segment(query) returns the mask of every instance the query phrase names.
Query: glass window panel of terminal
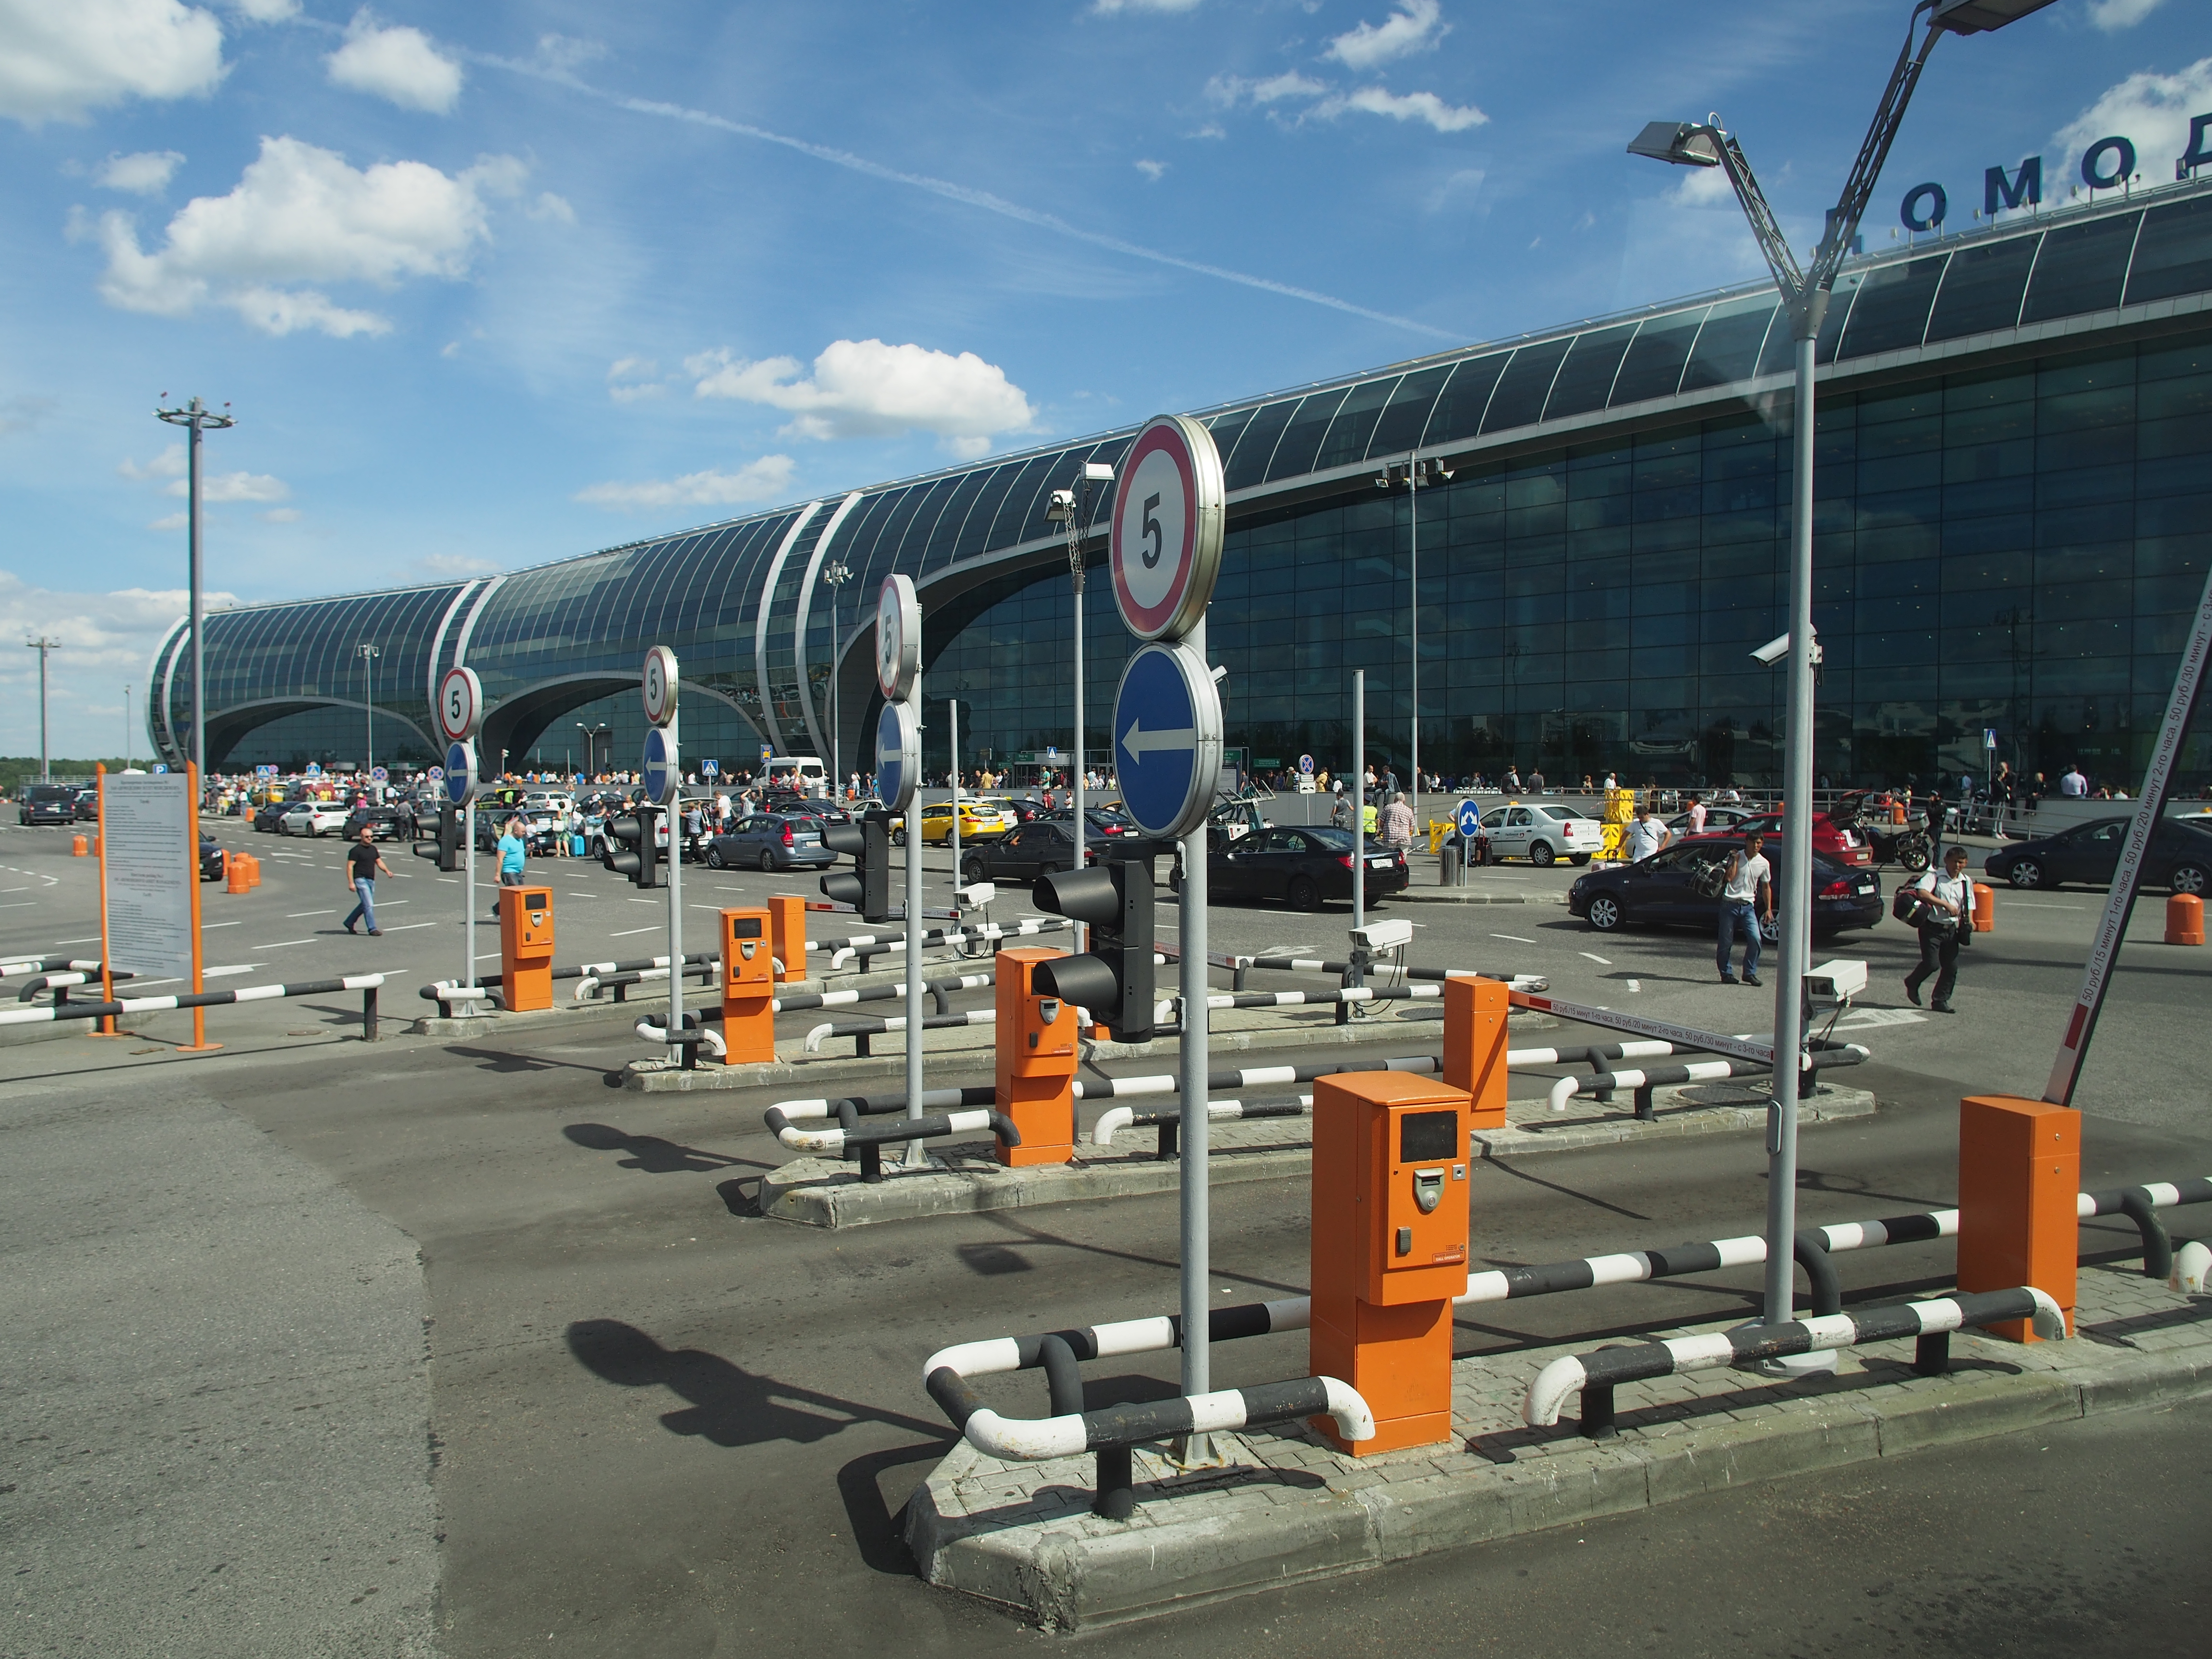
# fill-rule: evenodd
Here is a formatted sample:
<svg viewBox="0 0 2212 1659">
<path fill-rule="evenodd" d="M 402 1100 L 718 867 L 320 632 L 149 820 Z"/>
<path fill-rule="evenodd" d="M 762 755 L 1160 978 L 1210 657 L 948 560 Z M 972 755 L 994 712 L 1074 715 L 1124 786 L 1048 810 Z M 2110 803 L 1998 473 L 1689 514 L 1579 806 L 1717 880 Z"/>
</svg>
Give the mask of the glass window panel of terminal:
<svg viewBox="0 0 2212 1659">
<path fill-rule="evenodd" d="M 1517 349 L 1499 382 L 1481 423 L 1483 434 L 1534 423 L 1540 417 L 1546 398 L 1572 341 L 1569 338 L 1539 343 Z"/>
<path fill-rule="evenodd" d="M 1949 255 L 1941 254 L 1881 268 L 1869 274 L 1862 286 L 1840 343 L 1839 356 L 1848 359 L 1919 346 L 1925 332 L 1929 311 Z"/>
<path fill-rule="evenodd" d="M 2129 215 L 2046 230 L 2028 289 L 2021 319 L 2025 325 L 2118 307 L 2121 301 L 2125 275 L 2142 215 Z"/>
<path fill-rule="evenodd" d="M 1364 459 L 1377 420 L 1396 385 L 1396 378 L 1388 376 L 1353 386 L 1343 398 L 1310 471 L 1322 471 Z"/>
<path fill-rule="evenodd" d="M 1436 399 L 1456 366 L 1446 363 L 1407 374 L 1397 382 L 1377 422 L 1367 453 L 1370 459 L 1410 453 L 1420 443 Z"/>
<path fill-rule="evenodd" d="M 1931 313 L 1925 337 L 1930 343 L 2016 326 L 2027 279 L 2041 239 L 2037 235 L 2024 235 L 1961 249 L 1953 252 Z"/>
<path fill-rule="evenodd" d="M 1225 488 L 1231 492 L 1264 481 L 1278 441 L 1296 410 L 1299 400 L 1291 398 L 1267 404 L 1257 410 L 1244 426 L 1233 453 L 1224 457 Z"/>
<path fill-rule="evenodd" d="M 2212 193 L 2153 209 L 2146 212 L 2129 272 L 2124 303 L 2131 305 L 2212 289 Z"/>
<path fill-rule="evenodd" d="M 1628 348 L 1613 383 L 1609 402 L 1613 406 L 1675 395 L 1693 343 L 1710 308 L 1701 307 L 1690 312 L 1645 320 Z"/>
<path fill-rule="evenodd" d="M 1779 302 L 1769 296 L 1759 296 L 1717 304 L 1706 316 L 1681 377 L 1680 390 L 1684 392 L 1726 385 L 1749 378 L 1759 363 L 1761 345 L 1766 338 L 1769 322 L 1775 321 Z"/>
<path fill-rule="evenodd" d="M 1549 399 L 1543 408 L 1544 419 L 1559 419 L 1606 407 L 1615 376 L 1638 326 L 1632 323 L 1577 335 L 1551 387 Z"/>
<path fill-rule="evenodd" d="M 1284 430 L 1265 476 L 1267 482 L 1302 475 L 1314 471 L 1315 459 L 1329 423 L 1346 397 L 1345 389 L 1338 388 L 1308 395 Z"/>
</svg>

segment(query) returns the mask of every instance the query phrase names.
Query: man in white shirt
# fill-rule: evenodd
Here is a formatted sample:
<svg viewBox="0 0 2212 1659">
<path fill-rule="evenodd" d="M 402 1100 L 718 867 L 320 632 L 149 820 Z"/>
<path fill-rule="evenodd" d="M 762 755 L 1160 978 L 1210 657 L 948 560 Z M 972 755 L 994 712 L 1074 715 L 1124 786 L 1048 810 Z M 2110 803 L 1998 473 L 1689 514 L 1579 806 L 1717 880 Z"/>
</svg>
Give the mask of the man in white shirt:
<svg viewBox="0 0 2212 1659">
<path fill-rule="evenodd" d="M 1638 806 L 1637 816 L 1626 829 L 1626 842 L 1628 860 L 1632 863 L 1639 862 L 1662 849 L 1671 841 L 1671 832 L 1656 818 L 1648 800 Z"/>
<path fill-rule="evenodd" d="M 2059 787 L 2062 796 L 2078 799 L 2086 798 L 2088 793 L 2088 782 L 2085 775 L 2081 773 L 2077 764 L 2071 765 L 2061 779 Z"/>
<path fill-rule="evenodd" d="M 1758 972 L 1762 948 L 1761 921 L 1771 920 L 1773 913 L 1772 867 L 1763 854 L 1763 836 L 1755 832 L 1747 836 L 1742 852 L 1731 854 L 1727 865 L 1718 915 L 1717 960 L 1722 984 L 1737 984 L 1732 959 L 1734 942 L 1740 930 L 1746 939 L 1741 983 L 1760 986 Z"/>
<path fill-rule="evenodd" d="M 1917 1006 L 1921 1002 L 1921 986 L 1932 976 L 1936 980 L 1928 1006 L 1935 1012 L 1954 1013 L 1950 1000 L 1956 980 L 1958 954 L 1963 939 L 1972 932 L 1972 884 L 1966 873 L 1968 855 L 1966 848 L 1954 845 L 1946 850 L 1943 872 L 1940 876 L 1931 869 L 1912 884 L 1924 896 L 1917 920 L 1921 953 L 1920 964 L 1903 981 L 1907 996 Z"/>
<path fill-rule="evenodd" d="M 1688 815 L 1690 821 L 1689 834 L 1692 836 L 1702 835 L 1705 831 L 1708 814 L 1706 808 L 1701 798 L 1694 795 L 1690 798 L 1688 807 Z"/>
</svg>

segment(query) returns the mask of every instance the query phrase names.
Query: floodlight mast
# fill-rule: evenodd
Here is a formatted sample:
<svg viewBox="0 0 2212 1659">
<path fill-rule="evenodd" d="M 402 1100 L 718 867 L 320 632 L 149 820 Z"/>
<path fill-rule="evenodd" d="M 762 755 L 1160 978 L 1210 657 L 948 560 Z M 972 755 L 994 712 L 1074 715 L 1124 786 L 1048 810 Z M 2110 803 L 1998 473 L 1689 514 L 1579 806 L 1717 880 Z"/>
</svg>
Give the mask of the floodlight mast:
<svg viewBox="0 0 2212 1659">
<path fill-rule="evenodd" d="M 1767 1130 L 1769 1167 L 1764 1323 L 1787 1323 L 1794 1313 L 1797 1101 L 1806 1016 L 1802 987 L 1809 962 L 1811 822 L 1813 813 L 1814 679 L 1816 656 L 1812 614 L 1816 343 L 1833 285 L 1928 58 L 1941 34 L 1986 33 L 2039 9 L 2051 0 L 1919 0 L 1910 16 L 1905 41 L 1850 174 L 1809 267 L 1801 270 L 1736 139 L 1711 115 L 1704 124 L 1653 122 L 1628 145 L 1629 152 L 1681 166 L 1720 167 L 1725 171 L 1771 270 L 1792 327 L 1795 378 L 1787 706 L 1780 880 L 1782 902 L 1776 978 L 1772 1077 Z"/>
</svg>

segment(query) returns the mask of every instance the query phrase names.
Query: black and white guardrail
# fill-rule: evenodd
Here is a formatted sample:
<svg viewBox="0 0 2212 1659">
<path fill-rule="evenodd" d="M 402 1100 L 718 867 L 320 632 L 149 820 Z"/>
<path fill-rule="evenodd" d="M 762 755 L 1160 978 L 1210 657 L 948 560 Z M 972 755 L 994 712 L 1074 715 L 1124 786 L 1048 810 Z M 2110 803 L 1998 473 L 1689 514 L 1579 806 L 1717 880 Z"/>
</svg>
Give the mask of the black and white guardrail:
<svg viewBox="0 0 2212 1659">
<path fill-rule="evenodd" d="M 1623 1088 L 1633 1092 L 1636 1116 L 1649 1121 L 1654 1115 L 1650 1091 L 1656 1087 L 1727 1079 L 1739 1076 L 1771 1076 L 1771 1063 L 1719 1059 L 1672 1066 L 1600 1073 L 1588 1076 L 1566 1075 L 1554 1081 L 1548 1092 L 1547 1105 L 1553 1114 L 1564 1113 L 1577 1095 L 1604 1096 Z M 1868 1050 L 1855 1048 L 1843 1052 L 1825 1052 L 1820 1059 L 1822 1068 L 1856 1063 L 1870 1056 Z"/>
<path fill-rule="evenodd" d="M 57 1000 L 66 1000 L 66 989 L 74 987 L 103 981 L 102 969 L 97 964 L 88 969 L 41 973 L 28 980 L 18 992 L 18 1003 L 31 1004 L 41 991 L 52 990 L 57 994 Z M 111 985 L 132 980 L 137 975 L 127 970 L 114 970 L 106 976 L 105 983 Z"/>
<path fill-rule="evenodd" d="M 1066 930 L 1072 925 L 1066 918 L 1045 917 L 1005 924 L 987 924 L 977 927 L 929 929 L 921 933 L 921 945 L 924 950 L 1030 937 Z M 848 957 L 859 960 L 878 954 L 902 952 L 907 945 L 903 933 L 856 934 L 840 940 L 808 941 L 809 955 L 819 949 L 830 952 L 832 969 L 841 967 Z"/>
<path fill-rule="evenodd" d="M 665 954 L 643 958 L 556 967 L 550 970 L 550 978 L 559 981 L 659 969 L 659 976 L 665 978 L 669 959 Z M 418 988 L 417 995 L 423 1000 L 445 1004 L 489 1000 L 491 993 L 503 986 L 502 974 L 479 975 L 474 986 L 462 986 L 458 981 L 441 980 Z M 687 953 L 684 958 L 687 972 L 697 965 L 719 965 L 720 952 Z"/>
<path fill-rule="evenodd" d="M 948 1368 L 963 1377 L 1036 1369 L 1042 1364 L 1042 1344 L 1047 1334 L 1063 1340 L 1079 1361 L 1180 1348 L 1182 1326 L 1180 1316 L 1167 1315 L 1019 1337 L 990 1339 L 951 1346 L 932 1355 L 923 1365 L 924 1380 L 939 1370 Z M 1208 1340 L 1218 1342 L 1310 1327 L 1310 1298 L 1301 1297 L 1210 1310 Z"/>
<path fill-rule="evenodd" d="M 851 1021 L 829 1023 L 809 1029 L 803 1044 L 807 1053 L 817 1053 L 823 1041 L 844 1038 L 865 1039 L 903 1032 L 907 1027 L 906 1018 L 901 1017 L 870 1017 Z M 924 1031 L 995 1024 L 996 1008 L 924 1016 Z"/>
<path fill-rule="evenodd" d="M 1544 1366 L 1527 1389 L 1522 1408 L 1523 1422 L 1533 1427 L 1555 1425 L 1566 1397 L 1581 1395 L 1583 1434 L 1602 1438 L 1614 1431 L 1613 1390 L 1620 1384 L 1691 1370 L 1746 1365 L 1769 1359 L 1907 1338 L 1945 1337 L 1953 1330 L 2024 1318 L 2031 1320 L 2036 1335 L 2056 1340 L 2066 1336 L 2064 1316 L 2051 1296 L 2030 1285 L 1997 1291 L 1966 1294 L 1802 1320 L 1601 1349 L 1584 1355 L 1562 1357 Z M 1923 1345 L 1917 1364 L 1923 1369 L 1939 1369 L 1944 1362 Z"/>
<path fill-rule="evenodd" d="M 62 970 L 97 972 L 101 965 L 99 961 L 75 958 L 66 956 L 49 956 L 39 957 L 0 961 L 0 978 L 10 977 L 21 973 L 46 973 Z"/>
<path fill-rule="evenodd" d="M 64 1020 L 125 1018 L 144 1013 L 250 1003 L 305 996 L 358 991 L 364 993 L 364 1035 L 372 1041 L 377 1035 L 375 994 L 386 976 L 379 972 L 295 983 L 233 988 L 216 991 L 167 994 L 0 1010 L 0 1026 L 52 1023 Z"/>
<path fill-rule="evenodd" d="M 1140 1113 L 1130 1106 L 1111 1107 L 1095 1121 L 1090 1137 L 1091 1144 L 1102 1147 L 1112 1146 L 1119 1132 L 1131 1127 L 1179 1125 L 1182 1115 L 1180 1109 Z M 1291 1103 L 1248 1103 L 1237 1099 L 1208 1101 L 1206 1109 L 1209 1122 L 1255 1119 L 1304 1117 L 1310 1104 L 1310 1095 Z"/>
<path fill-rule="evenodd" d="M 944 1366 L 928 1375 L 927 1390 L 970 1445 L 986 1455 L 1010 1461 L 1042 1461 L 1129 1446 L 1192 1434 L 1229 1431 L 1328 1414 L 1347 1441 L 1370 1440 L 1376 1432 L 1372 1413 L 1359 1394 L 1338 1379 L 1322 1376 L 1032 1419 L 1008 1419 L 984 1404 L 957 1370 Z"/>
<path fill-rule="evenodd" d="M 771 1107 L 765 1115 L 767 1126 L 787 1150 L 840 1158 L 861 1148 L 987 1130 L 1008 1147 L 1020 1146 L 1020 1135 L 1012 1120 L 988 1103 L 973 1109 L 955 1109 L 915 1117 L 880 1118 L 875 1124 L 860 1124 L 857 1110 L 839 1112 L 840 1127 L 833 1128 L 801 1127 L 782 1107 Z M 855 1103 L 838 1103 L 849 1109 Z"/>
</svg>

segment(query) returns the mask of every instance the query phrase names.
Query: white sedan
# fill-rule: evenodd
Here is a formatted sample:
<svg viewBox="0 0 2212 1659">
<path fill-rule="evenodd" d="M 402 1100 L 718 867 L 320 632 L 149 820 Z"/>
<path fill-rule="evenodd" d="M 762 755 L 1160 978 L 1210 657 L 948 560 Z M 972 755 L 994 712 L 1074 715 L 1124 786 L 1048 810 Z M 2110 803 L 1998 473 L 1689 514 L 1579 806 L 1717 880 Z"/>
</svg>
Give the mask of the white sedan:
<svg viewBox="0 0 2212 1659">
<path fill-rule="evenodd" d="M 285 811 L 278 820 L 277 828 L 283 835 L 314 836 L 342 832 L 349 816 L 349 809 L 335 802 L 304 801 L 295 805 Z"/>
<path fill-rule="evenodd" d="M 1526 858 L 1538 866 L 1550 866 L 1561 857 L 1577 866 L 1585 865 L 1603 845 L 1603 822 L 1574 808 L 1555 804 L 1509 805 L 1488 809 L 1482 816 L 1483 829 L 1489 837 L 1492 859 Z"/>
</svg>

